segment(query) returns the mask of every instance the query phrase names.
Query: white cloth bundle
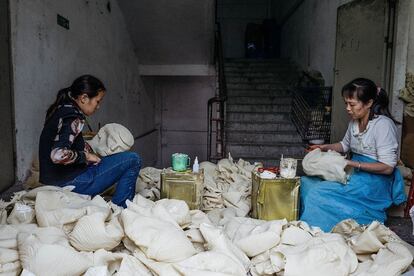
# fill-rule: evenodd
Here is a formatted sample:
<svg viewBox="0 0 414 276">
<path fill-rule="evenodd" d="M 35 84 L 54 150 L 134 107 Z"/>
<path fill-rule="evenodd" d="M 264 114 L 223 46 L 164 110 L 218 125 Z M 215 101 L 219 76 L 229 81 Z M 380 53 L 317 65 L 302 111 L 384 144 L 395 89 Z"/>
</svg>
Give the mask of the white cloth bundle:
<svg viewBox="0 0 414 276">
<path fill-rule="evenodd" d="M 197 253 L 191 242 L 175 220 L 162 205 L 150 207 L 141 205 L 138 205 L 140 200 L 137 200 L 138 204 L 127 202 L 128 208 L 124 210 L 121 215 L 124 228 L 126 234 L 138 247 L 142 249 L 147 257 L 154 260 L 162 262 L 175 262 L 183 260 Z M 141 197 L 141 201 L 146 200 Z"/>
<path fill-rule="evenodd" d="M 18 244 L 21 264 L 23 268 L 33 273 L 38 276 L 49 275 L 79 275 L 83 273 L 91 266 L 93 266 L 93 260 L 92 255 L 88 255 L 77 251 L 70 246 L 63 230 L 53 227 L 49 227 L 45 228 L 39 228 L 32 233 L 20 233 L 18 236 Z"/>
<path fill-rule="evenodd" d="M 212 225 L 206 224 L 204 223 L 200 225 L 200 230 L 202 234 L 208 245 L 209 251 L 216 252 L 224 254 L 233 260 L 234 267 L 232 267 L 231 271 L 235 271 L 236 275 L 245 275 L 249 269 L 250 265 L 250 261 L 248 257 L 238 247 L 233 244 L 219 228 Z"/>
<path fill-rule="evenodd" d="M 410 265 L 413 260 L 411 254 L 405 246 L 400 243 L 396 242 L 391 242 L 386 244 L 384 248 L 379 249 L 378 253 L 372 256 L 372 258 L 359 264 L 357 269 L 353 276 L 365 276 L 388 275 L 401 275 Z"/>
<path fill-rule="evenodd" d="M 94 251 L 101 249 L 111 250 L 119 244 L 124 235 L 123 229 L 119 221 L 120 210 L 116 213 L 112 213 L 107 223 L 106 220 L 109 215 L 105 212 L 97 212 L 84 216 L 77 221 L 73 231 L 69 234 L 69 238 L 71 245 L 80 251 Z"/>
<path fill-rule="evenodd" d="M 0 225 L 0 275 L 17 275 L 23 270 L 22 276 L 63 275 L 105 276 L 110 275 L 124 276 L 128 275 L 191 276 L 230 276 L 250 274 L 254 276 L 288 275 L 398 275 L 406 271 L 413 259 L 406 243 L 402 241 L 389 229 L 376 221 L 367 226 L 361 226 L 352 220 L 346 220 L 335 226 L 332 233 L 325 233 L 300 221 L 263 221 L 244 217 L 248 205 L 244 203 L 249 197 L 251 190 L 250 170 L 255 166 L 241 160 L 235 164 L 230 157 L 217 165 L 206 163 L 206 172 L 212 173 L 211 182 L 205 192 L 211 195 L 217 195 L 219 205 L 212 201 L 213 197 L 209 198 L 209 206 L 213 208 L 207 214 L 199 210 L 190 211 L 185 201 L 165 199 L 154 202 L 137 194 L 132 202 L 127 202 L 127 209 L 111 205 L 98 196 L 92 200 L 88 197 L 71 192 L 68 188 L 44 187 L 28 192 L 17 193 L 11 202 L 0 202 L 0 210 L 6 211 L 5 206 L 17 210 L 20 204 L 26 206 L 35 206 L 36 217 L 32 220 L 40 225 L 21 223 L 30 220 L 13 213 L 7 222 L 19 224 Z M 6 216 L 3 215 L 2 223 L 7 223 Z M 222 206 L 218 210 L 213 206 Z"/>
<path fill-rule="evenodd" d="M 319 149 L 315 149 L 307 154 L 304 158 L 302 164 L 304 172 L 308 175 L 313 176 L 318 176 L 326 180 L 339 182 L 345 184 L 347 183 L 347 176 L 345 171 L 346 163 L 345 157 L 334 151 L 323 152 Z"/>
<path fill-rule="evenodd" d="M 216 165 L 210 162 L 201 162 L 199 167 L 204 169 L 204 191 L 202 205 L 202 211 L 211 211 L 215 209 L 221 209 L 225 207 L 234 207 L 237 211 L 237 216 L 243 217 L 247 215 L 250 210 L 251 204 L 250 196 L 251 194 L 251 173 L 255 166 L 241 159 L 236 164 L 233 159 L 229 153 L 229 158 L 220 160 Z"/>
<path fill-rule="evenodd" d="M 151 200 L 156 200 L 160 199 L 160 175 L 162 171 L 163 170 L 151 167 L 145 167 L 140 170 L 139 176 L 136 182 L 136 193 L 138 193 L 144 197 Z"/>
<path fill-rule="evenodd" d="M 264 221 L 248 218 L 234 217 L 226 224 L 224 230 L 227 235 L 247 256 L 252 257 L 258 255 L 275 246 L 279 243 L 282 230 L 282 227 L 287 224 L 287 220 Z"/>
<path fill-rule="evenodd" d="M 19 224 L 15 225 L 0 225 L 0 275 L 19 275 L 21 269 L 20 257 L 18 249 L 17 237 L 19 233 L 29 233 L 34 231 L 37 229 L 37 225 L 33 224 Z"/>
<path fill-rule="evenodd" d="M 34 221 L 35 213 L 33 208 L 29 205 L 23 203 L 17 202 L 16 202 L 12 211 L 8 217 L 7 219 L 7 223 L 10 224 L 26 224 L 33 223 Z"/>
<path fill-rule="evenodd" d="M 306 243 L 295 246 L 283 245 L 278 246 L 276 250 L 284 255 L 286 262 L 284 269 L 285 271 L 285 275 L 309 275 L 320 276 L 341 275 L 345 276 L 350 274 L 356 270 L 358 263 L 356 255 L 347 245 L 344 239 L 340 235 L 330 234 L 325 234 L 308 240 Z"/>
<path fill-rule="evenodd" d="M 245 275 L 246 272 L 240 269 L 240 264 L 227 255 L 223 253 L 215 251 L 208 251 L 199 253 L 187 259 L 176 264 L 174 264 L 174 268 L 182 275 L 187 276 L 197 275 L 214 276 L 234 276 Z"/>
<path fill-rule="evenodd" d="M 88 143 L 94 151 L 101 156 L 113 155 L 113 154 L 127 151 L 133 146 L 134 142 L 134 138 L 130 131 L 125 127 L 119 124 L 114 123 L 110 123 L 103 126 L 98 132 Z"/>
<path fill-rule="evenodd" d="M 93 200 L 89 200 L 82 196 L 72 192 L 61 190 L 56 191 L 41 191 L 37 193 L 35 208 L 37 221 L 39 226 L 44 227 L 53 226 L 62 228 L 67 232 L 71 231 L 78 220 L 85 215 L 97 212 L 102 212 L 109 215 L 110 209 L 107 203 L 98 195 Z"/>
</svg>

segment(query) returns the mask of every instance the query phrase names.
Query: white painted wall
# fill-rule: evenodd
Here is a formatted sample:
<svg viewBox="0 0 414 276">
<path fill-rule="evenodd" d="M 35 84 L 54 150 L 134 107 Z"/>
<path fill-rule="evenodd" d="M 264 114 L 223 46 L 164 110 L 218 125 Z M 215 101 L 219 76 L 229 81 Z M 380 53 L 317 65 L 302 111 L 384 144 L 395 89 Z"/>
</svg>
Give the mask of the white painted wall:
<svg viewBox="0 0 414 276">
<path fill-rule="evenodd" d="M 119 4 L 125 16 L 127 23 L 127 27 L 134 42 L 134 47 L 141 64 L 150 65 L 181 64 L 202 64 L 207 65 L 213 62 L 214 36 L 214 0 L 173 0 L 118 0 Z"/>
<path fill-rule="evenodd" d="M 121 123 L 130 129 L 135 136 L 154 128 L 154 99 L 146 93 L 139 76 L 138 64 L 123 16 L 116 1 L 98 0 L 93 1 L 81 0 L 22 0 L 20 1 L 11 1 L 12 56 L 13 62 L 16 137 L 17 177 L 20 181 L 24 179 L 33 157 L 38 152 L 38 141 L 42 127 L 46 109 L 54 101 L 57 91 L 61 88 L 69 86 L 74 79 L 80 75 L 87 73 L 95 75 L 103 81 L 108 91 L 100 110 L 91 119 L 92 126 L 96 129 L 98 122 L 102 124 L 113 122 Z M 141 153 L 145 162 L 152 162 L 156 157 L 157 146 L 156 139 L 138 140 L 134 149 Z M 70 20 L 70 31 L 58 26 L 56 22 L 58 13 Z M 107 2 L 111 2 L 111 13 L 106 9 Z"/>
<path fill-rule="evenodd" d="M 334 73 L 336 31 L 337 8 L 342 5 L 352 1 L 350 0 L 305 0 L 302 4 L 290 18 L 283 27 L 281 40 L 282 44 L 281 49 L 282 57 L 287 57 L 291 58 L 296 62 L 304 69 L 311 69 L 320 71 L 325 79 L 325 83 L 328 87 L 333 85 Z"/>
</svg>

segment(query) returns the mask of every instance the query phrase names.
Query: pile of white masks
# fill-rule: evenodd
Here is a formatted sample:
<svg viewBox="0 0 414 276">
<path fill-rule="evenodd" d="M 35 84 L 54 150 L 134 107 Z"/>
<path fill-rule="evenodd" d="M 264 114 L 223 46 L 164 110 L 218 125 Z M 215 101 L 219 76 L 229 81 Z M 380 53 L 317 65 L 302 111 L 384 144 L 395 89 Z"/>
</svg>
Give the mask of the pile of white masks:
<svg viewBox="0 0 414 276">
<path fill-rule="evenodd" d="M 201 210 L 190 210 L 184 201 L 165 199 L 154 202 L 137 194 L 132 202 L 128 201 L 126 209 L 108 203 L 99 196 L 92 198 L 71 192 L 70 187 L 64 188 L 45 186 L 26 192 L 20 192 L 9 202 L 2 202 L 3 208 L 12 209 L 9 215 L 3 209 L 0 218 L 0 273 L 7 275 L 88 275 L 147 275 L 176 276 L 180 275 L 237 276 L 248 274 L 260 275 L 397 275 L 407 270 L 413 259 L 405 244 L 390 230 L 377 222 L 362 227 L 352 220 L 344 221 L 337 225 L 330 234 L 299 221 L 288 222 L 284 220 L 265 221 L 244 217 L 230 216 L 227 221 L 220 221 L 220 226 Z"/>
</svg>

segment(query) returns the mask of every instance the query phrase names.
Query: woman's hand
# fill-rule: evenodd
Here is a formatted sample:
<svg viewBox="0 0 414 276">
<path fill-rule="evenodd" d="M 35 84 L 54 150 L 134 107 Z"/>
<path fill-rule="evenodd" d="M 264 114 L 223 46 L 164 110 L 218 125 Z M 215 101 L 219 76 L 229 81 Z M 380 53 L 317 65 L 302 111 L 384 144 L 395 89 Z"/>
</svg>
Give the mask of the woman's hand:
<svg viewBox="0 0 414 276">
<path fill-rule="evenodd" d="M 325 146 L 327 145 L 309 145 L 307 149 L 308 153 L 309 152 L 319 148 L 320 149 L 322 150 L 320 151 L 326 151 Z"/>
<path fill-rule="evenodd" d="M 375 162 L 371 163 L 356 161 L 351 160 L 347 160 L 346 159 L 347 163 L 346 167 L 350 168 L 354 168 L 357 171 L 365 171 L 373 173 L 380 174 L 389 175 L 393 173 L 394 169 L 394 168 L 386 164 L 379 162 Z"/>
<path fill-rule="evenodd" d="M 87 163 L 91 163 L 95 165 L 99 164 L 101 160 L 98 156 L 93 153 L 85 152 L 86 160 L 89 162 Z"/>
<path fill-rule="evenodd" d="M 308 149 L 307 151 L 309 152 L 318 148 L 322 151 L 326 151 L 331 150 L 341 153 L 343 152 L 343 149 L 341 143 L 334 143 L 336 144 L 331 144 L 313 145 L 309 145 Z"/>
</svg>

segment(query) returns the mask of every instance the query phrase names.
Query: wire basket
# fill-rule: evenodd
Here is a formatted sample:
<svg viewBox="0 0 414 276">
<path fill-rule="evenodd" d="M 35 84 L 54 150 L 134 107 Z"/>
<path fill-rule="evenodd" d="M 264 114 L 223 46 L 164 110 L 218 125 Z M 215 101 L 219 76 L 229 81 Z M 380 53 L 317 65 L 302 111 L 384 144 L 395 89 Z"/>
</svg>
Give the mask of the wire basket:
<svg viewBox="0 0 414 276">
<path fill-rule="evenodd" d="M 303 140 L 308 142 L 311 140 L 323 140 L 322 143 L 330 140 L 331 117 L 332 103 L 332 87 L 305 87 L 301 88 L 297 88 L 294 92 L 292 107 L 291 118 Z"/>
</svg>

